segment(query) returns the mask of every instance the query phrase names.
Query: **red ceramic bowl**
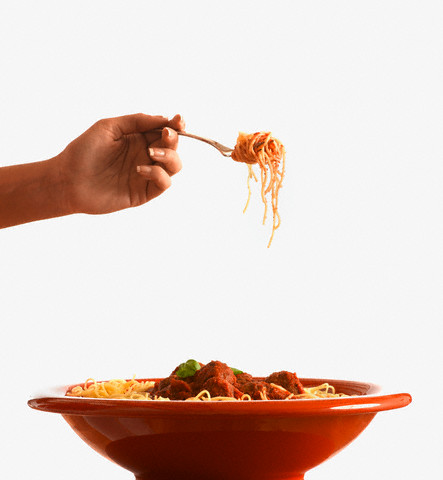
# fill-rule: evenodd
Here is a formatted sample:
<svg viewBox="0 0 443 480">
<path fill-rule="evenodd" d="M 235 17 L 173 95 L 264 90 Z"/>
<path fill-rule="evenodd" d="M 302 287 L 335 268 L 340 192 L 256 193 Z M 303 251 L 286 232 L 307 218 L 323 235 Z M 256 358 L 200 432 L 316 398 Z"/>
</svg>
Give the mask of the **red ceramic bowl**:
<svg viewBox="0 0 443 480">
<path fill-rule="evenodd" d="M 305 473 L 341 450 L 362 432 L 378 412 L 403 407 L 411 403 L 411 396 L 406 393 L 381 395 L 377 385 L 361 382 L 324 379 L 300 379 L 306 387 L 328 382 L 339 391 L 355 396 L 342 398 L 284 401 L 208 402 L 114 400 L 65 397 L 64 393 L 69 387 L 54 389 L 50 394 L 33 398 L 27 403 L 33 408 L 48 412 L 60 413 L 77 434 L 89 445 L 102 455 L 134 473 L 137 480 L 267 480 L 271 479 L 290 480 L 303 479 Z"/>
</svg>

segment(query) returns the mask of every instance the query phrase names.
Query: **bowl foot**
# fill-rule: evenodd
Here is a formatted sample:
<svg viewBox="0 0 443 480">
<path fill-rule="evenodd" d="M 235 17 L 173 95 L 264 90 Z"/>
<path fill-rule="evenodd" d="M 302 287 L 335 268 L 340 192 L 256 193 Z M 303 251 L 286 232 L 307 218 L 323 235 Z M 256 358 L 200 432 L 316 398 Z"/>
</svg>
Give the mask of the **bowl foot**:
<svg viewBox="0 0 443 480">
<path fill-rule="evenodd" d="M 214 475 L 206 476 L 202 477 L 193 475 L 191 477 L 184 472 L 183 475 L 179 475 L 175 474 L 173 477 L 173 480 L 188 480 L 192 477 L 192 480 L 216 480 L 217 477 L 212 476 Z M 135 480 L 171 480 L 171 476 L 168 474 L 165 476 L 161 475 L 149 475 L 135 476 Z M 303 474 L 299 475 L 285 477 L 283 480 L 304 480 L 304 475 Z M 244 476 L 237 478 L 240 480 L 244 480 Z M 231 477 L 231 480 L 238 480 L 236 479 Z M 262 480 L 267 480 L 263 478 Z"/>
</svg>

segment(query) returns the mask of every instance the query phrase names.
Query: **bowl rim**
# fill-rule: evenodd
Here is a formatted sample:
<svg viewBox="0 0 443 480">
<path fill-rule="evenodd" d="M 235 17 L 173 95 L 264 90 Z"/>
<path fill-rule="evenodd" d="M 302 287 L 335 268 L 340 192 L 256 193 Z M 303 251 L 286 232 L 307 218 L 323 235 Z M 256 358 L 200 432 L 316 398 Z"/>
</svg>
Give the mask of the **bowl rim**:
<svg viewBox="0 0 443 480">
<path fill-rule="evenodd" d="M 148 415 L 177 415 L 181 416 L 196 415 L 271 415 L 275 416 L 326 415 L 343 415 L 365 413 L 371 413 L 404 407 L 411 403 L 413 397 L 408 393 L 392 393 L 382 394 L 380 386 L 374 383 L 358 381 L 318 378 L 300 378 L 301 383 L 306 386 L 319 385 L 326 382 L 337 387 L 344 387 L 349 391 L 353 390 L 363 392 L 355 396 L 315 399 L 279 400 L 261 400 L 222 402 L 181 401 L 174 400 L 164 401 L 70 397 L 65 395 L 66 391 L 77 385 L 83 385 L 84 382 L 61 386 L 47 388 L 40 394 L 32 396 L 27 402 L 30 407 L 37 410 L 65 415 L 100 416 L 131 417 L 142 417 Z M 157 378 L 140 378 L 136 380 L 160 380 Z"/>
</svg>

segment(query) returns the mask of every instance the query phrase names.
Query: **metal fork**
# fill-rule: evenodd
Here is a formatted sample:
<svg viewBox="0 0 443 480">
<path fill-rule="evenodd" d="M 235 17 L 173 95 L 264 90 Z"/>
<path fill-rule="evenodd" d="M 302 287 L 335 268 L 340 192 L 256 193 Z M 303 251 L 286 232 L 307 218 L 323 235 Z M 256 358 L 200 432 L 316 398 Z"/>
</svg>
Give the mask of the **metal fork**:
<svg viewBox="0 0 443 480">
<path fill-rule="evenodd" d="M 207 143 L 217 149 L 222 155 L 226 157 L 230 157 L 234 149 L 221 144 L 211 139 L 210 139 L 192 134 L 182 131 L 177 131 L 175 132 L 179 135 L 184 136 L 198 140 Z M 162 129 L 154 129 L 153 131 L 161 133 Z"/>
</svg>

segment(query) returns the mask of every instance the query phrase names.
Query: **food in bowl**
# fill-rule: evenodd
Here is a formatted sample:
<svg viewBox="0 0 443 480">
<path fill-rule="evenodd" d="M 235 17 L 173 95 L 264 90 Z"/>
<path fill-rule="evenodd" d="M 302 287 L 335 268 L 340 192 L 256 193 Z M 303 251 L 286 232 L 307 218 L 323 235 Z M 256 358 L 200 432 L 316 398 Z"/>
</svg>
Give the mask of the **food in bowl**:
<svg viewBox="0 0 443 480">
<path fill-rule="evenodd" d="M 68 396 L 96 398 L 151 400 L 215 401 L 288 400 L 341 397 L 347 394 L 336 392 L 334 387 L 326 382 L 320 385 L 308 387 L 303 386 L 296 374 L 288 371 L 273 372 L 265 378 L 258 378 L 235 368 L 230 367 L 221 361 L 211 361 L 206 365 L 191 359 L 176 367 L 168 377 L 158 381 L 122 380 L 117 379 L 104 382 L 97 382 L 91 379 L 87 380 L 83 385 L 77 385 L 67 392 Z"/>
<path fill-rule="evenodd" d="M 308 471 L 333 456 L 355 439 L 368 425 L 378 412 L 404 407 L 412 401 L 408 393 L 380 394 L 380 387 L 369 382 L 319 378 L 298 378 L 303 392 L 290 398 L 262 400 L 263 383 L 270 385 L 276 380 L 274 376 L 254 379 L 253 385 L 259 385 L 257 398 L 245 401 L 235 398 L 236 389 L 241 382 L 238 378 L 242 373 L 234 369 L 235 383 L 225 366 L 209 362 L 215 369 L 222 368 L 229 380 L 234 390 L 234 397 L 225 397 L 231 401 L 214 401 L 221 392 L 213 390 L 210 396 L 203 394 L 196 400 L 196 378 L 203 376 L 205 366 L 186 361 L 166 379 L 138 379 L 104 382 L 89 381 L 84 385 L 54 387 L 28 401 L 30 407 L 46 412 L 59 413 L 75 432 L 94 450 L 132 473 L 137 480 L 227 480 L 267 480 L 274 477 L 283 480 L 302 480 Z M 194 396 L 179 400 L 169 399 L 166 394 L 181 395 L 186 387 L 180 388 L 173 394 L 168 389 L 176 377 L 186 382 Z M 327 398 L 313 397 L 298 397 L 323 384 L 331 385 L 340 395 Z M 141 385 L 145 401 L 132 397 L 135 385 Z M 274 390 L 268 387 L 265 392 L 268 399 Z M 288 377 L 298 386 L 295 373 Z M 47 437 L 47 431 L 42 431 L 42 442 Z M 207 380 L 197 388 L 208 387 Z M 289 392 L 290 385 L 281 387 Z M 193 379 L 199 370 L 203 372 Z"/>
</svg>

